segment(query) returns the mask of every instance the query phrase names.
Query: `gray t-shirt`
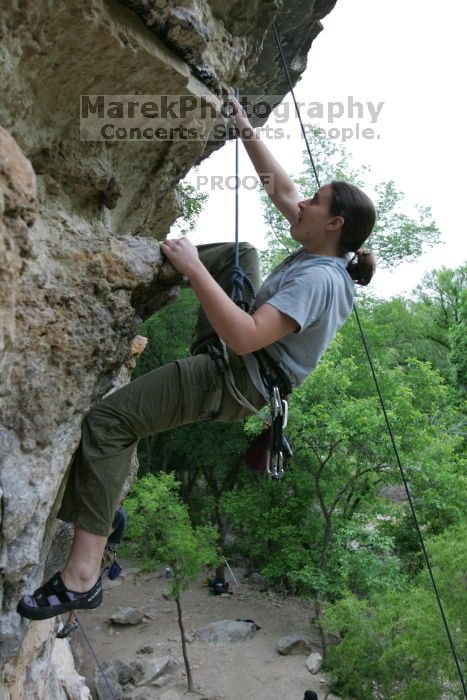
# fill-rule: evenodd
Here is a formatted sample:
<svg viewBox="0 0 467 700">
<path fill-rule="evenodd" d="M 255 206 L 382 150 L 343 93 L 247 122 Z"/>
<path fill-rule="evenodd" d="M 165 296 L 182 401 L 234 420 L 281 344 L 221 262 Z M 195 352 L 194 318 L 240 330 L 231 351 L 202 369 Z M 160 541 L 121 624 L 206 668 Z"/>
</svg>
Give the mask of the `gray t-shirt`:
<svg viewBox="0 0 467 700">
<path fill-rule="evenodd" d="M 267 352 L 279 365 L 289 378 L 293 387 L 298 387 L 313 370 L 338 331 L 350 314 L 353 307 L 354 283 L 346 269 L 349 260 L 344 257 L 330 257 L 307 253 L 303 247 L 283 261 L 267 278 L 258 291 L 253 310 L 267 303 L 291 317 L 298 323 L 299 328 L 266 348 Z M 246 367 L 255 386 L 265 397 L 270 397 L 259 372 L 258 362 L 252 353 L 243 356 Z"/>
</svg>

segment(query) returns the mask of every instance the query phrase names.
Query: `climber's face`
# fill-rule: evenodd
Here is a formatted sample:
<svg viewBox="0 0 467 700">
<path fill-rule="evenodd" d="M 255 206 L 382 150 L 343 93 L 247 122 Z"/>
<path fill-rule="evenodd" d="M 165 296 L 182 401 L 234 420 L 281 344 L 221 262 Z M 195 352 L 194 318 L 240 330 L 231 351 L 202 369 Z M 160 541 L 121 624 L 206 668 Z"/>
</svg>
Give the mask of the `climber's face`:
<svg viewBox="0 0 467 700">
<path fill-rule="evenodd" d="M 304 245 L 307 248 L 320 249 L 323 245 L 327 247 L 332 242 L 339 238 L 343 222 L 342 217 L 335 217 L 330 211 L 332 194 L 332 188 L 329 184 L 321 187 L 312 198 L 300 201 L 298 204 L 299 211 L 297 219 L 291 224 L 290 231 L 293 238 Z"/>
</svg>

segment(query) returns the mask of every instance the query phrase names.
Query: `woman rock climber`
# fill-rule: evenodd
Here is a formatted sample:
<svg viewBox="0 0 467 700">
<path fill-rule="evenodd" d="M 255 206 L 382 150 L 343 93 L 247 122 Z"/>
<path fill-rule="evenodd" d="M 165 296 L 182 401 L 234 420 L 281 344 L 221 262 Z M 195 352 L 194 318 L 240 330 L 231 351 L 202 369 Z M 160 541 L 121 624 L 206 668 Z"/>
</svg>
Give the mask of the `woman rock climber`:
<svg viewBox="0 0 467 700">
<path fill-rule="evenodd" d="M 264 348 L 287 375 L 293 387 L 299 386 L 310 373 L 352 310 L 355 283 L 367 284 L 375 271 L 374 257 L 360 249 L 375 224 L 375 211 L 371 200 L 356 187 L 342 182 L 332 182 L 321 187 L 311 199 L 301 200 L 297 188 L 254 131 L 238 102 L 232 99 L 237 130 L 257 172 L 272 175 L 274 186 L 268 196 L 290 223 L 290 234 L 302 246 L 272 272 L 259 289 L 251 315 L 238 307 L 224 290 L 229 288 L 234 257 L 233 245 L 213 244 L 196 248 L 185 238 L 163 242 L 160 247 L 174 267 L 187 277 L 201 304 L 191 357 L 172 362 L 140 377 L 93 406 L 84 418 L 80 443 L 75 454 L 58 517 L 75 525 L 75 533 L 68 560 L 63 570 L 31 594 L 23 597 L 17 607 L 19 614 L 30 619 L 44 619 L 75 609 L 96 608 L 102 602 L 102 588 L 99 574 L 102 555 L 129 470 L 132 454 L 140 438 L 190 423 L 206 420 L 231 422 L 251 414 L 251 410 L 240 404 L 225 388 L 224 378 L 211 356 L 206 353 L 206 345 L 217 333 L 227 344 L 229 363 L 237 388 L 254 408 L 261 409 L 269 400 L 253 351 Z M 260 282 L 257 251 L 246 243 L 240 245 L 240 264 L 255 286 Z"/>
</svg>

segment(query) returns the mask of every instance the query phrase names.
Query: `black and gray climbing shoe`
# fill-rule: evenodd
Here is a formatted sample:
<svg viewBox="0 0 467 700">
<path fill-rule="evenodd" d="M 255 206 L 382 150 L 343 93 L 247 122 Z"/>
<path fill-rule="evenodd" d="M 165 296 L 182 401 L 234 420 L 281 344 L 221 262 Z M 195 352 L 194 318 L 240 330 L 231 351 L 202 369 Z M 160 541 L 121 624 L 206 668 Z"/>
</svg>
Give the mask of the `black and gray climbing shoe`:
<svg viewBox="0 0 467 700">
<path fill-rule="evenodd" d="M 67 589 L 58 571 L 52 578 L 41 586 L 31 595 L 24 596 L 17 605 L 17 612 L 25 618 L 36 620 L 47 619 L 66 612 L 79 609 L 94 609 L 101 604 L 103 596 L 101 577 L 88 592 L 78 592 Z"/>
</svg>

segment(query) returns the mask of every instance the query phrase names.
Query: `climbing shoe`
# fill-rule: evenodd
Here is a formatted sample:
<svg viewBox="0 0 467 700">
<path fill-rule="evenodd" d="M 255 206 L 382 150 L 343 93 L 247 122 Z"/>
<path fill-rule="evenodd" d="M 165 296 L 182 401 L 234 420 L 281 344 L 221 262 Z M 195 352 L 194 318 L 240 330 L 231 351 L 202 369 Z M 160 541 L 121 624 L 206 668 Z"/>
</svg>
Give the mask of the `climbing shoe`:
<svg viewBox="0 0 467 700">
<path fill-rule="evenodd" d="M 69 619 L 57 633 L 55 637 L 62 639 L 70 636 L 78 627 L 78 622 L 73 622 Z"/>
<path fill-rule="evenodd" d="M 40 587 L 31 595 L 23 597 L 17 605 L 17 612 L 24 617 L 33 620 L 41 620 L 50 618 L 72 610 L 83 609 L 94 609 L 101 604 L 103 596 L 101 580 L 100 577 L 96 583 L 88 592 L 79 592 L 68 590 L 63 582 L 59 571 L 52 578 Z"/>
</svg>

